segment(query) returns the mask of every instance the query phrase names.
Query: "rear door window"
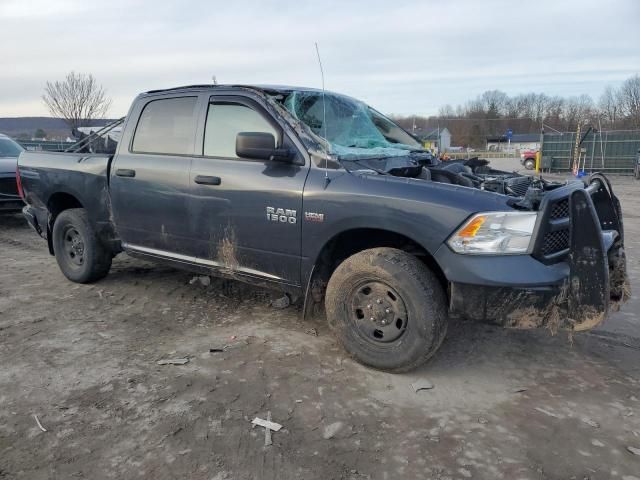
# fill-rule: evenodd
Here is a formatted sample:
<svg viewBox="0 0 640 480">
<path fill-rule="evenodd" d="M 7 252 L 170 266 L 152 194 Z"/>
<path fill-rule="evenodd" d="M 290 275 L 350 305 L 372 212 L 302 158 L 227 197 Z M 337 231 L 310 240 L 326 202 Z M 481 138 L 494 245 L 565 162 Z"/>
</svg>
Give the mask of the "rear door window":
<svg viewBox="0 0 640 480">
<path fill-rule="evenodd" d="M 197 97 L 177 97 L 150 101 L 143 109 L 135 132 L 132 148 L 132 152 L 177 155 L 188 155 L 193 153 L 193 146 L 195 130 L 195 124 Z"/>
</svg>

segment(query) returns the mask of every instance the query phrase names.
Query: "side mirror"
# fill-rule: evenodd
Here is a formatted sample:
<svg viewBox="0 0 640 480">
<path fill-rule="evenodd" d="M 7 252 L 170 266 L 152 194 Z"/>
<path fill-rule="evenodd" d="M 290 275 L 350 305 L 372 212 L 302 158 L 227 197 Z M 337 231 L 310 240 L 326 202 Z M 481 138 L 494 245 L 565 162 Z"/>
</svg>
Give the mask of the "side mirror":
<svg viewBox="0 0 640 480">
<path fill-rule="evenodd" d="M 236 137 L 236 155 L 241 158 L 258 159 L 276 161 L 289 161 L 291 158 L 291 153 L 288 149 L 276 148 L 275 138 L 272 134 L 264 132 L 239 132 Z"/>
</svg>

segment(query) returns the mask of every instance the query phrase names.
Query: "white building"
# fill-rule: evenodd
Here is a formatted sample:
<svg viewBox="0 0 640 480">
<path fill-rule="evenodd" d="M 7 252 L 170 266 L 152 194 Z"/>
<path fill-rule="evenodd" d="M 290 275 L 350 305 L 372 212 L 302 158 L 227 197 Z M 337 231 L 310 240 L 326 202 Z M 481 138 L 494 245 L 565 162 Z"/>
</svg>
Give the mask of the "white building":
<svg viewBox="0 0 640 480">
<path fill-rule="evenodd" d="M 535 133 L 533 134 L 513 134 L 510 143 L 506 135 L 499 136 L 487 137 L 487 151 L 511 151 L 515 153 L 526 150 L 538 150 L 540 147 L 540 134 Z"/>
<path fill-rule="evenodd" d="M 416 135 L 423 143 L 424 147 L 438 153 L 442 153 L 449 150 L 451 146 L 451 133 L 445 126 L 444 128 L 431 130 L 425 133 L 417 132 Z"/>
</svg>

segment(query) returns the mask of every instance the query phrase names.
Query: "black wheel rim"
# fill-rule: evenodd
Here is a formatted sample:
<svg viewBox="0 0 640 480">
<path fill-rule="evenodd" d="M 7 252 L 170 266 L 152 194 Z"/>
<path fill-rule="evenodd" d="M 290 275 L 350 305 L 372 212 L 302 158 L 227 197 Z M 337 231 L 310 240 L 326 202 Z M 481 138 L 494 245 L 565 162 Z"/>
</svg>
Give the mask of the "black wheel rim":
<svg viewBox="0 0 640 480">
<path fill-rule="evenodd" d="M 83 238 L 76 228 L 72 226 L 68 226 L 64 231 L 63 237 L 64 243 L 64 253 L 68 260 L 73 264 L 77 266 L 82 266 L 84 263 L 84 259 L 85 247 Z"/>
<path fill-rule="evenodd" d="M 358 335 L 367 342 L 377 345 L 393 342 L 400 338 L 406 330 L 408 319 L 406 306 L 401 296 L 392 288 L 384 282 L 376 281 L 365 281 L 352 290 L 349 317 Z"/>
</svg>

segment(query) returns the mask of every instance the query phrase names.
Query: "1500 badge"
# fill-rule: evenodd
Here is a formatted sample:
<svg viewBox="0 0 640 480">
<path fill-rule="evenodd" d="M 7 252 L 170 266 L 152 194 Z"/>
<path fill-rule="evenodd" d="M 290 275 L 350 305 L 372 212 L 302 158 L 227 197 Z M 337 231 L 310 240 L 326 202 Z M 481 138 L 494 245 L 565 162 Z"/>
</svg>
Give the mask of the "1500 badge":
<svg viewBox="0 0 640 480">
<path fill-rule="evenodd" d="M 320 223 L 324 222 L 324 214 L 322 213 L 310 212 L 305 212 L 305 220 L 312 222 L 315 222 Z"/>
<path fill-rule="evenodd" d="M 270 207 L 266 207 L 267 219 L 270 221 L 283 223 L 296 224 L 297 220 L 296 214 L 296 210 L 278 208 Z"/>
</svg>

